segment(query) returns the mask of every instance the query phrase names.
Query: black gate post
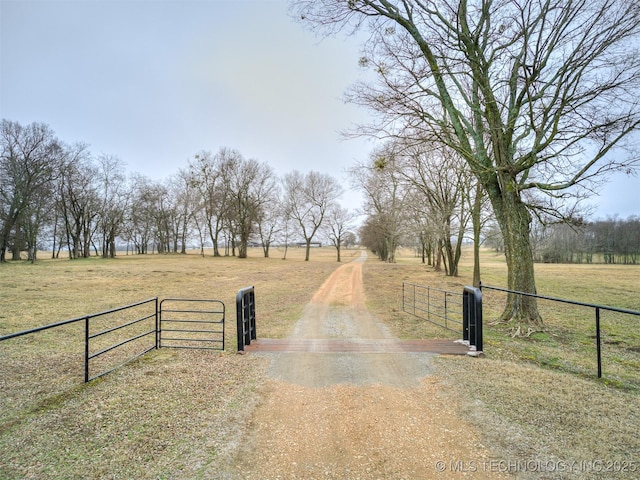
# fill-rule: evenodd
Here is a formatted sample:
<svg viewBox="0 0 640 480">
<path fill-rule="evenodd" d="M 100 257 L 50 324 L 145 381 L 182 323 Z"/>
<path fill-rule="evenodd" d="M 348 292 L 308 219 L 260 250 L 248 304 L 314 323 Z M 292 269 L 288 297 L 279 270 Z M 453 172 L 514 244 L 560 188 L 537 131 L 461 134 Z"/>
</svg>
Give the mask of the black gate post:
<svg viewBox="0 0 640 480">
<path fill-rule="evenodd" d="M 465 286 L 463 293 L 463 340 L 468 341 L 470 346 L 474 346 L 477 353 L 483 351 L 483 335 L 482 312 L 482 294 L 480 289 L 475 287 Z"/>
<path fill-rule="evenodd" d="M 244 351 L 244 345 L 250 345 L 251 341 L 257 338 L 256 330 L 255 307 L 255 298 L 254 287 L 250 286 L 239 290 L 236 297 L 237 323 L 237 331 L 238 351 Z"/>
</svg>

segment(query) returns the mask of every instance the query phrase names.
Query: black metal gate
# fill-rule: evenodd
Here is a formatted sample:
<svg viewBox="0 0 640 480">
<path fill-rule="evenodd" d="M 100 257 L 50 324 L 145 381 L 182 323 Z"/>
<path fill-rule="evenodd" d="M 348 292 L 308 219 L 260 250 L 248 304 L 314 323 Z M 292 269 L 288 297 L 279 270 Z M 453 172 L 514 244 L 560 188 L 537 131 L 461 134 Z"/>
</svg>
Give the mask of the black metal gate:
<svg viewBox="0 0 640 480">
<path fill-rule="evenodd" d="M 159 327 L 157 331 L 157 342 L 158 348 L 164 347 L 179 348 L 224 350 L 225 324 L 225 307 L 223 302 L 218 300 L 206 300 L 170 298 L 161 301 L 159 311 Z"/>
<path fill-rule="evenodd" d="M 251 340 L 257 339 L 256 328 L 255 293 L 253 285 L 239 290 L 236 296 L 237 324 L 237 348 L 239 352 L 244 351 L 244 345 L 251 345 Z"/>
</svg>

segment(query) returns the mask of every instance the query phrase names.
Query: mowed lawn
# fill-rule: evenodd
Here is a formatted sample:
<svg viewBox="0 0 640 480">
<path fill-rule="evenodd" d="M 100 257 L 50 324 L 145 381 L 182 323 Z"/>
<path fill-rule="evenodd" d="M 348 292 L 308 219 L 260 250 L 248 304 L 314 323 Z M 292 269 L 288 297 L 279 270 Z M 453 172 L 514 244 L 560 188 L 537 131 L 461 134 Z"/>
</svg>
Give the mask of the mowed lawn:
<svg viewBox="0 0 640 480">
<path fill-rule="evenodd" d="M 265 360 L 249 355 L 235 355 L 235 295 L 239 288 L 255 285 L 259 337 L 285 337 L 318 287 L 337 266 L 334 248 L 312 249 L 310 262 L 303 262 L 303 249 L 292 250 L 272 249 L 270 259 L 262 258 L 259 248 L 251 250 L 249 259 L 188 255 L 120 256 L 116 259 L 42 260 L 34 265 L 10 262 L 0 266 L 0 335 L 105 310 L 157 296 L 222 300 L 227 307 L 226 352 L 165 349 L 151 352 L 135 362 L 86 385 L 82 383 L 83 326 L 73 325 L 0 343 L 0 412 L 0 478 L 214 478 L 230 461 L 264 381 Z M 640 353 L 639 318 L 603 318 L 604 346 L 604 379 L 595 379 L 594 313 L 540 303 L 546 329 L 527 338 L 512 338 L 505 326 L 486 326 L 484 358 L 442 357 L 435 362 L 442 393 L 482 430 L 487 444 L 502 460 L 583 462 L 564 472 L 564 478 L 636 478 L 640 448 L 637 433 L 640 427 Z M 424 265 L 408 251 L 402 251 L 397 264 L 380 263 L 371 254 L 363 272 L 368 305 L 400 338 L 455 337 L 456 335 L 402 313 L 401 290 L 403 280 L 459 292 L 471 279 L 471 251 L 464 252 L 460 278 L 449 278 Z M 536 265 L 540 294 L 640 310 L 640 266 Z M 506 268 L 502 257 L 486 250 L 483 254 L 483 284 L 505 287 Z M 499 311 L 501 298 L 485 290 L 485 322 L 489 324 Z M 350 249 L 342 254 L 345 262 L 361 253 Z M 584 462 L 612 462 L 610 469 Z M 531 478 L 558 478 L 550 474 Z"/>
</svg>

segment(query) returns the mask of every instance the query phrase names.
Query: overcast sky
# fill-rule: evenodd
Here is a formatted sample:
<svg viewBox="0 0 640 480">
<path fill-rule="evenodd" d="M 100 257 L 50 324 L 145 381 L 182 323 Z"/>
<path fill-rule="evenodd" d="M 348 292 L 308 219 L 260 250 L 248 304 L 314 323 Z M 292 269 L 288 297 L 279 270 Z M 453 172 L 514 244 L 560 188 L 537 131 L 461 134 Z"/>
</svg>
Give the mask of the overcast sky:
<svg viewBox="0 0 640 480">
<path fill-rule="evenodd" d="M 345 170 L 356 161 L 366 159 L 373 146 L 370 141 L 342 139 L 339 132 L 366 118 L 367 112 L 341 100 L 346 89 L 364 74 L 358 67 L 360 46 L 356 38 L 342 36 L 320 40 L 288 17 L 286 0 L 245 1 L 199 0 L 0 0 L 0 117 L 26 124 L 36 121 L 48 123 L 60 139 L 68 143 L 85 142 L 93 153 L 117 155 L 127 166 L 127 172 L 138 172 L 160 181 L 175 173 L 202 149 L 216 152 L 221 146 L 237 149 L 246 157 L 269 163 L 279 176 L 295 169 L 305 172 L 315 170 L 346 180 Z M 640 178 L 619 176 L 604 189 L 597 201 L 599 217 L 617 214 L 624 218 L 640 214 Z M 350 209 L 358 207 L 359 196 L 347 194 Z"/>
</svg>

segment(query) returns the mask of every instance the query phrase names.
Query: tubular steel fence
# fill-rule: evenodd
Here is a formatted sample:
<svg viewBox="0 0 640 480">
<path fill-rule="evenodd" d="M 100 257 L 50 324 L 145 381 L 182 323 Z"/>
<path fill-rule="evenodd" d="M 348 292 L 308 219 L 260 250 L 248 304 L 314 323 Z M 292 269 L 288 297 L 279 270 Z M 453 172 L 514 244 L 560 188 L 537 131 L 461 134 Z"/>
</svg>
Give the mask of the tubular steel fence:
<svg viewBox="0 0 640 480">
<path fill-rule="evenodd" d="M 156 338 L 158 329 L 158 301 L 157 297 L 103 312 L 83 317 L 85 324 L 85 346 L 84 379 L 85 383 L 105 375 L 158 347 Z M 98 372 L 91 375 L 91 366 Z M 90 333 L 96 329 L 100 329 L 95 333 Z"/>
<path fill-rule="evenodd" d="M 97 313 L 74 318 L 31 329 L 0 336 L 0 342 L 27 337 L 40 332 L 55 330 L 64 326 L 82 325 L 84 342 L 83 361 L 85 383 L 105 375 L 154 349 L 162 347 L 211 349 L 224 350 L 224 333 L 225 313 L 224 304 L 217 300 L 166 299 L 159 303 L 158 298 L 154 297 L 146 300 Z M 212 329 L 200 328 L 174 327 L 178 324 L 188 325 L 201 324 L 213 325 Z M 216 305 L 210 309 L 186 308 L 185 304 L 196 305 Z M 163 332 L 180 335 L 179 338 L 163 336 Z M 60 338 L 49 340 L 55 350 L 55 343 L 60 342 Z M 68 362 L 68 356 L 56 353 L 53 357 L 61 356 Z M 170 324 L 173 328 L 161 328 Z"/>
<path fill-rule="evenodd" d="M 205 300 L 170 298 L 160 301 L 160 314 L 157 343 L 159 348 L 166 347 L 176 348 L 225 350 L 225 306 L 223 302 L 218 300 Z"/>
<path fill-rule="evenodd" d="M 403 282 L 403 291 L 402 295 L 403 301 L 403 311 L 410 314 L 454 332 L 463 334 L 463 294 L 461 293 L 443 290 L 427 286 L 419 285 L 407 282 Z"/>
<path fill-rule="evenodd" d="M 567 305 L 571 305 L 592 310 L 593 312 L 594 323 L 597 370 L 597 377 L 602 378 L 603 333 L 601 325 L 601 312 L 607 312 L 616 313 L 628 316 L 633 316 L 640 317 L 640 311 L 620 308 L 565 299 L 511 290 L 493 286 L 481 285 L 480 289 L 525 296 L 534 297 L 538 299 Z M 629 368 L 638 368 L 640 361 L 637 359 L 620 359 L 620 362 Z M 620 333 L 628 338 L 635 335 L 639 325 L 631 325 L 627 332 Z M 625 354 L 636 354 L 640 353 L 640 349 L 637 344 L 625 348 Z M 623 341 L 619 340 L 611 340 L 603 343 L 608 343 L 613 346 Z"/>
<path fill-rule="evenodd" d="M 462 340 L 477 354 L 483 352 L 482 296 L 481 291 L 473 287 L 465 287 L 462 293 L 439 289 L 407 282 L 403 282 L 403 290 L 402 299 L 403 311 L 453 332 L 461 334 Z"/>
</svg>

